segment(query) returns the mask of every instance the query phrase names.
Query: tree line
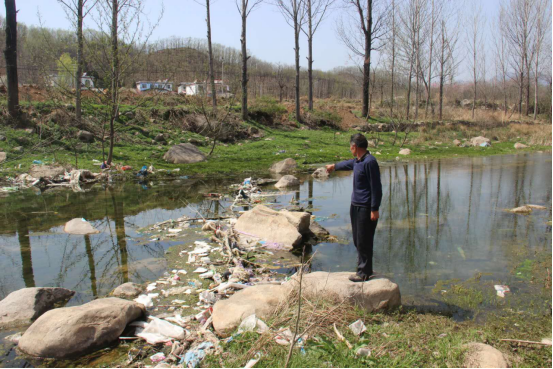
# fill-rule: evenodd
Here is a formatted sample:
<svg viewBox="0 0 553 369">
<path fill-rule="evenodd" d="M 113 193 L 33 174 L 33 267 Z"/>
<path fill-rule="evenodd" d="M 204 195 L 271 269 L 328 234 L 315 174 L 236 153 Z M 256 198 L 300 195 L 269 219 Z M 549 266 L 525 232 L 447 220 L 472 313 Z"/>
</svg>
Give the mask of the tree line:
<svg viewBox="0 0 553 369">
<path fill-rule="evenodd" d="M 271 96 L 295 101 L 295 118 L 301 122 L 301 96 L 307 96 L 307 110 L 312 110 L 314 98 L 342 98 L 361 99 L 361 115 L 368 119 L 376 106 L 387 108 L 389 116 L 405 119 L 443 119 L 443 109 L 448 100 L 470 100 L 473 119 L 479 105 L 502 109 L 506 115 L 515 111 L 521 116 L 550 112 L 551 74 L 551 0 L 503 0 L 496 19 L 485 19 L 480 2 L 444 0 L 234 0 L 241 19 L 240 50 L 212 43 L 211 10 L 219 4 L 213 0 L 193 0 L 205 7 L 206 38 L 202 40 L 182 37 L 153 41 L 150 36 L 163 16 L 163 9 L 155 20 L 145 15 L 143 0 L 58 0 L 74 27 L 71 31 L 25 26 L 16 22 L 16 0 L 5 0 L 6 20 L 2 19 L 5 62 L 9 114 L 17 117 L 19 105 L 16 86 L 20 83 L 37 83 L 47 85 L 51 74 L 70 73 L 75 81 L 76 120 L 80 120 L 81 80 L 84 71 L 97 78 L 99 86 L 108 90 L 106 101 L 111 108 L 110 127 L 117 118 L 120 86 L 132 88 L 137 80 L 208 81 L 213 91 L 215 79 L 224 79 L 240 97 L 243 120 L 248 119 L 248 97 Z M 248 21 L 261 6 L 275 6 L 293 30 L 294 61 L 292 65 L 267 63 L 251 55 L 247 47 Z M 341 14 L 334 27 L 337 36 L 349 51 L 355 66 L 337 68 L 326 72 L 314 69 L 313 50 L 318 28 L 331 25 L 325 23 L 330 11 Z M 300 48 L 300 37 L 307 37 L 308 50 L 304 54 Z M 459 76 L 464 72 L 470 74 L 471 82 L 459 83 Z M 307 54 L 307 73 L 303 73 L 299 60 Z M 217 111 L 217 96 L 213 93 L 210 99 L 213 111 Z M 95 27 L 83 28 L 85 17 Z"/>
</svg>

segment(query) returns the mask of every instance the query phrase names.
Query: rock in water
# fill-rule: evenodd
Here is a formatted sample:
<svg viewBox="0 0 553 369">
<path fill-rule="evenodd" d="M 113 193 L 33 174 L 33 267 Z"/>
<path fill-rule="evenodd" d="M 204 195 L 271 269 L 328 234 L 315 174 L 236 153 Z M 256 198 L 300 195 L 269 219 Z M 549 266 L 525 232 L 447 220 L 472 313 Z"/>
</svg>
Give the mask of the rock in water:
<svg viewBox="0 0 553 369">
<path fill-rule="evenodd" d="M 315 237 L 319 238 L 323 238 L 329 235 L 329 232 L 317 222 L 313 220 L 312 220 L 310 224 L 309 230 Z"/>
<path fill-rule="evenodd" d="M 138 284 L 130 282 L 128 282 L 116 287 L 112 293 L 113 297 L 129 298 L 133 298 L 139 295 L 143 290 L 142 286 Z"/>
<path fill-rule="evenodd" d="M 329 173 L 327 172 L 326 167 L 321 167 L 317 169 L 316 169 L 312 175 L 312 177 L 320 179 L 325 179 L 329 177 Z"/>
<path fill-rule="evenodd" d="M 287 159 L 281 161 L 273 164 L 270 168 L 271 172 L 279 174 L 288 173 L 293 171 L 297 168 L 297 164 L 295 160 L 291 158 L 287 158 Z"/>
<path fill-rule="evenodd" d="M 92 301 L 81 306 L 61 308 L 48 311 L 34 322 L 23 335 L 19 342 L 19 349 L 26 354 L 37 357 L 62 359 L 73 357 L 91 352 L 105 347 L 118 339 L 128 323 L 141 317 L 145 311 L 143 305 L 134 302 L 116 298 L 105 298 Z"/>
<path fill-rule="evenodd" d="M 519 149 L 529 148 L 528 147 L 528 146 L 524 144 L 520 143 L 515 143 L 514 146 L 514 148 L 518 150 Z"/>
<path fill-rule="evenodd" d="M 87 143 L 93 143 L 95 139 L 94 135 L 90 132 L 82 130 L 77 133 L 77 135 L 78 139 L 82 142 Z"/>
<path fill-rule="evenodd" d="M 302 212 L 290 212 L 285 210 L 278 212 L 262 205 L 258 205 L 253 209 L 246 212 L 241 215 L 236 222 L 235 229 L 242 234 L 260 239 L 270 244 L 287 249 L 291 249 L 301 243 L 303 234 L 308 234 L 310 222 L 310 214 Z"/>
<path fill-rule="evenodd" d="M 477 136 L 479 137 L 474 137 L 470 139 L 470 142 L 472 146 L 477 147 L 481 146 L 483 144 L 491 145 L 491 140 L 482 136 Z"/>
<path fill-rule="evenodd" d="M 35 178 L 49 177 L 47 178 L 55 177 L 59 175 L 64 175 L 66 169 L 60 166 L 50 165 L 32 165 L 29 171 L 29 175 Z"/>
<path fill-rule="evenodd" d="M 74 218 L 65 224 L 64 231 L 69 234 L 79 235 L 96 234 L 101 232 L 96 229 L 88 222 L 81 218 Z"/>
<path fill-rule="evenodd" d="M 217 301 L 213 307 L 213 326 L 218 335 L 224 337 L 228 337 L 240 324 L 244 319 L 254 314 L 261 319 L 268 319 L 275 310 L 287 297 L 289 290 L 281 285 L 256 285 L 258 286 L 249 287 L 234 294 L 229 299 Z"/>
<path fill-rule="evenodd" d="M 532 208 L 529 206 L 526 205 L 508 210 L 513 213 L 522 214 L 527 214 L 532 212 Z"/>
<path fill-rule="evenodd" d="M 386 279 L 378 279 L 360 283 L 352 282 L 347 279 L 352 273 L 336 273 L 316 272 L 303 275 L 302 294 L 312 296 L 316 295 L 336 298 L 339 301 L 345 300 L 352 304 L 356 304 L 370 312 L 380 310 L 398 308 L 401 303 L 399 288 L 396 284 Z M 293 279 L 282 285 L 258 285 L 249 287 L 234 294 L 229 299 L 217 301 L 213 308 L 213 325 L 217 333 L 224 337 L 229 336 L 240 324 L 243 320 L 253 314 L 262 319 L 268 319 L 271 315 L 288 297 L 291 291 L 298 288 L 298 279 Z"/>
<path fill-rule="evenodd" d="M 399 152 L 400 155 L 409 155 L 411 154 L 411 150 L 407 148 L 403 149 L 402 148 Z"/>
<path fill-rule="evenodd" d="M 280 188 L 291 187 L 300 185 L 300 181 L 294 176 L 292 175 L 284 175 L 275 185 L 275 187 Z"/>
<path fill-rule="evenodd" d="M 0 302 L 0 327 L 4 327 L 28 324 L 40 316 L 47 311 L 53 308 L 56 303 L 68 301 L 76 292 L 63 288 L 35 287 L 36 288 L 25 288 L 12 292 Z"/>
<path fill-rule="evenodd" d="M 197 147 L 189 143 L 181 143 L 170 148 L 167 152 L 163 157 L 163 159 L 170 163 L 177 164 L 187 164 L 205 161 L 206 157 Z"/>
<path fill-rule="evenodd" d="M 470 343 L 466 345 L 468 351 L 465 357 L 465 367 L 472 368 L 508 368 L 509 364 L 508 362 L 500 351 L 486 344 L 480 343 Z"/>
</svg>

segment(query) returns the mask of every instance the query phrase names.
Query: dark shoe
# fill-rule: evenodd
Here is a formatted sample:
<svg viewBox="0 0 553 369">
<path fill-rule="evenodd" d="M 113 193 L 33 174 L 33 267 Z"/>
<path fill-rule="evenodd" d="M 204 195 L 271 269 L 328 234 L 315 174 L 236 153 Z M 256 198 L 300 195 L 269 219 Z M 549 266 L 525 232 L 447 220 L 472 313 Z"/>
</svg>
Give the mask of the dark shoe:
<svg viewBox="0 0 553 369">
<path fill-rule="evenodd" d="M 367 277 L 363 277 L 356 274 L 349 276 L 349 280 L 353 282 L 364 282 L 368 280 L 368 278 Z"/>
</svg>

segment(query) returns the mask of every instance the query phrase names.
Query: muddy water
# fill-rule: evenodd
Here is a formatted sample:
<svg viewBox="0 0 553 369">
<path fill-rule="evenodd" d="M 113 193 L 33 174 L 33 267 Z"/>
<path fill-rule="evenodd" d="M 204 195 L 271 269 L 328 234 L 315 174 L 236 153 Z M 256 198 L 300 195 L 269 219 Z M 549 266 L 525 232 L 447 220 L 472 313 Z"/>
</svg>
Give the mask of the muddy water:
<svg viewBox="0 0 553 369">
<path fill-rule="evenodd" d="M 375 269 L 399 283 L 403 296 L 427 296 L 438 280 L 455 279 L 466 280 L 481 272 L 487 278 L 507 284 L 520 279 L 513 271 L 515 260 L 521 253 L 551 253 L 551 154 L 536 154 L 441 160 L 412 163 L 381 163 L 383 197 L 375 242 L 374 261 Z M 27 190 L 0 199 L 0 298 L 19 288 L 38 286 L 58 286 L 78 291 L 69 304 L 80 304 L 105 295 L 118 285 L 127 281 L 142 282 L 154 279 L 166 271 L 165 250 L 179 242 L 151 240 L 139 232 L 142 227 L 183 215 L 196 216 L 198 211 L 211 215 L 223 213 L 229 203 L 206 200 L 201 194 L 212 192 L 229 192 L 228 186 L 244 179 L 240 177 L 226 177 L 213 180 L 196 180 L 184 179 L 152 183 L 127 183 L 109 186 L 97 185 L 87 192 L 49 191 L 43 193 Z M 337 243 L 323 243 L 313 247 L 313 270 L 338 271 L 353 271 L 356 264 L 356 254 L 350 233 L 349 208 L 352 180 L 351 173 L 339 173 L 323 183 L 306 175 L 300 189 L 277 198 L 274 208 L 286 207 L 295 202 L 313 212 L 319 222 L 341 241 Z M 63 231 L 64 222 L 79 216 L 91 222 L 101 233 L 88 236 L 67 235 Z M 504 210 L 526 204 L 546 205 L 549 210 L 535 211 L 529 215 L 514 215 Z"/>
</svg>

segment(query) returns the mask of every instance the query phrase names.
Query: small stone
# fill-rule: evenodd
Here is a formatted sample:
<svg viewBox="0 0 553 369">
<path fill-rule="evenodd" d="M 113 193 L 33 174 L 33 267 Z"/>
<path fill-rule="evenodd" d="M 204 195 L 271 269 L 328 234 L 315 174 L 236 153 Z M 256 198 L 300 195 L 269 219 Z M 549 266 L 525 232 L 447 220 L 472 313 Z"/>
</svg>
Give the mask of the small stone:
<svg viewBox="0 0 553 369">
<path fill-rule="evenodd" d="M 129 298 L 133 298 L 139 295 L 143 290 L 142 286 L 138 284 L 130 282 L 127 282 L 115 288 L 112 294 L 114 297 Z"/>
<path fill-rule="evenodd" d="M 329 174 L 325 167 L 320 167 L 313 172 L 312 177 L 321 179 L 325 179 L 329 177 Z"/>
<path fill-rule="evenodd" d="M 407 148 L 403 149 L 402 148 L 399 152 L 400 155 L 409 155 L 411 154 L 411 150 Z"/>
<path fill-rule="evenodd" d="M 74 218 L 65 224 L 64 229 L 65 233 L 77 235 L 81 235 L 96 234 L 101 232 L 94 228 L 90 223 L 85 220 L 81 218 Z"/>
<path fill-rule="evenodd" d="M 357 356 L 364 357 L 370 357 L 371 355 L 371 350 L 367 347 L 361 347 L 357 349 L 356 354 Z"/>
<path fill-rule="evenodd" d="M 287 158 L 287 159 L 281 161 L 274 164 L 270 167 L 270 171 L 278 174 L 287 173 L 291 172 L 295 170 L 297 166 L 297 164 L 295 160 L 291 158 Z"/>
<path fill-rule="evenodd" d="M 280 188 L 284 188 L 288 187 L 299 186 L 300 185 L 300 181 L 295 176 L 291 175 L 284 175 L 275 185 L 275 187 Z"/>
</svg>

